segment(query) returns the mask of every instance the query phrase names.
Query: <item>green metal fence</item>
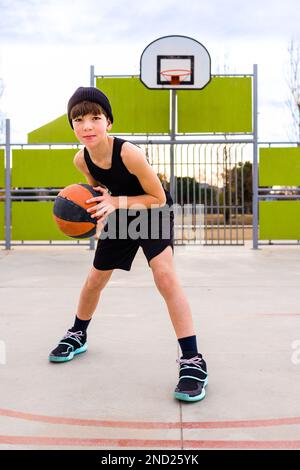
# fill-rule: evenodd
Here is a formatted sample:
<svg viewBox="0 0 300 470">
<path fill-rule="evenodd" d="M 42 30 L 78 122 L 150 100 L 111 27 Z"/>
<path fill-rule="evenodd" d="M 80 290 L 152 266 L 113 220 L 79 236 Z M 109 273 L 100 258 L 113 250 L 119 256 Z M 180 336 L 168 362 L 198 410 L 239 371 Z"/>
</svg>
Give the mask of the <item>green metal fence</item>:
<svg viewBox="0 0 300 470">
<path fill-rule="evenodd" d="M 209 142 L 193 141 L 174 142 L 175 155 L 174 164 L 174 191 L 173 198 L 175 205 L 175 244 L 184 244 L 225 245 L 232 244 L 237 245 L 244 244 L 245 214 L 250 210 L 244 202 L 244 170 L 245 154 L 251 154 L 252 144 L 239 141 L 218 140 Z M 59 231 L 52 216 L 53 203 L 58 192 L 64 187 L 72 183 L 86 182 L 85 177 L 74 167 L 73 160 L 77 147 L 67 148 L 33 148 L 23 145 L 23 148 L 11 148 L 11 165 L 9 189 L 9 202 L 7 208 L 10 218 L 10 231 L 5 233 L 2 225 L 2 239 L 9 239 L 11 244 L 32 244 L 46 241 L 55 244 L 59 241 L 72 244 L 77 243 Z M 160 141 L 139 141 L 140 147 L 144 150 L 149 162 L 159 177 L 165 189 L 170 190 L 171 167 L 170 154 L 170 142 Z M 0 202 L 2 220 L 4 220 L 4 203 Z M 93 249 L 94 239 L 90 239 L 90 247 Z"/>
<path fill-rule="evenodd" d="M 300 147 L 283 145 L 274 147 L 271 143 L 268 147 L 260 147 L 259 152 L 259 183 L 258 187 L 259 213 L 259 244 L 278 244 L 282 243 L 287 244 L 298 244 L 300 239 Z"/>
</svg>

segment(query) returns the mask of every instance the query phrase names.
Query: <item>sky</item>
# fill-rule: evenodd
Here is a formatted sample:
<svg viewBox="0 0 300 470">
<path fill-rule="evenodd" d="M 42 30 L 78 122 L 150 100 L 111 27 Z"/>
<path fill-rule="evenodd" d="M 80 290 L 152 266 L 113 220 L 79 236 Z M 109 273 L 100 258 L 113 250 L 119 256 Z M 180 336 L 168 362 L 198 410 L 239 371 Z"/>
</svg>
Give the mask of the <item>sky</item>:
<svg viewBox="0 0 300 470">
<path fill-rule="evenodd" d="M 169 0 L 152 0 L 148 2 L 130 0 L 0 0 L 0 77 L 3 81 L 4 90 L 0 102 L 0 110 L 6 117 L 11 119 L 12 141 L 26 143 L 28 133 L 65 113 L 68 100 L 77 87 L 90 85 L 90 66 L 94 65 L 96 75 L 139 75 L 140 56 L 147 45 L 157 38 L 168 35 L 186 35 L 202 43 L 210 53 L 212 64 L 212 73 L 252 73 L 254 63 L 258 64 L 259 141 L 287 141 L 292 139 L 290 113 L 285 105 L 290 93 L 287 85 L 288 45 L 291 39 L 300 40 L 300 17 L 299 0 L 253 0 L 249 2 L 234 0 L 191 0 L 184 2 Z"/>
</svg>

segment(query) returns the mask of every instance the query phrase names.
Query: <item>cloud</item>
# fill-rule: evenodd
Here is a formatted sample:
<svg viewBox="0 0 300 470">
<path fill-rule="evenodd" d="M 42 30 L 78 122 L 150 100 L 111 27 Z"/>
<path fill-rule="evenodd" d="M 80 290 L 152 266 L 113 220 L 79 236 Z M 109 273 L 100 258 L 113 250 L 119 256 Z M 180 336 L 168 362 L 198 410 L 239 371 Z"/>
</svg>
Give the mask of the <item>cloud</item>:
<svg viewBox="0 0 300 470">
<path fill-rule="evenodd" d="M 298 0 L 287 0 L 283 3 L 278 0 L 255 0 L 243 3 L 238 0 L 211 0 L 207 2 L 196 0 L 190 0 L 186 3 L 169 0 L 154 0 L 148 2 L 117 0 L 0 0 L 0 39 L 2 43 L 51 43 L 72 45 L 97 43 L 108 44 L 117 41 L 128 43 L 153 40 L 157 37 L 169 34 L 184 34 L 195 37 L 199 40 L 216 39 L 225 41 L 229 38 L 256 37 L 290 37 L 299 33 L 298 8 Z"/>
</svg>

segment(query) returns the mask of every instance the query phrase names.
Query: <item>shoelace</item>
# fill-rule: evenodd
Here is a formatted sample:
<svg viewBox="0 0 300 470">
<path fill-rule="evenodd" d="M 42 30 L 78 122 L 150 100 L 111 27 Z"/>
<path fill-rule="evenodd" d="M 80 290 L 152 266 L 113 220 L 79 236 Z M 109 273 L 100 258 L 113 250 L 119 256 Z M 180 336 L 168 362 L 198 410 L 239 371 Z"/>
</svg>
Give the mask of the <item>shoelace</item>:
<svg viewBox="0 0 300 470">
<path fill-rule="evenodd" d="M 195 356 L 195 357 L 188 359 L 178 359 L 175 361 L 181 365 L 193 365 L 197 367 L 201 366 L 201 362 L 202 360 L 199 356 Z"/>
<path fill-rule="evenodd" d="M 180 364 L 180 371 L 185 371 L 185 370 L 190 368 L 193 369 L 193 368 L 198 370 L 205 374 L 207 377 L 207 371 L 205 370 L 201 367 L 202 363 L 202 358 L 198 357 L 200 356 L 196 356 L 189 359 L 177 359 L 177 361 L 176 362 Z M 189 378 L 183 376 L 180 378 Z M 201 381 L 204 379 L 196 379 Z"/>
<path fill-rule="evenodd" d="M 81 343 L 81 337 L 83 337 L 83 332 L 81 331 L 73 332 L 69 330 L 68 330 L 66 334 L 63 338 L 63 339 L 72 338 Z"/>
</svg>

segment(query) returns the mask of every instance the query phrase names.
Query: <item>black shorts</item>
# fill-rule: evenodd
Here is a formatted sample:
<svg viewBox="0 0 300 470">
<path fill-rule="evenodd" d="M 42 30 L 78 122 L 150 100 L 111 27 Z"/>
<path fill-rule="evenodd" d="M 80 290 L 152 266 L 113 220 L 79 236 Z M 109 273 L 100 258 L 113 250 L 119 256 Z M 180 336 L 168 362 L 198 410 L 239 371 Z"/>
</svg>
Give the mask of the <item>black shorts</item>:
<svg viewBox="0 0 300 470">
<path fill-rule="evenodd" d="M 170 245 L 174 254 L 174 213 L 169 197 L 166 206 L 161 209 L 144 210 L 142 217 L 144 221 L 147 219 L 147 229 L 142 234 L 141 226 L 136 223 L 137 217 L 141 217 L 142 211 L 137 211 L 135 216 L 129 215 L 127 210 L 118 210 L 109 216 L 108 221 L 114 213 L 116 228 L 113 232 L 109 227 L 109 222 L 106 226 L 98 241 L 93 264 L 96 269 L 101 270 L 124 269 L 122 270 L 130 271 L 132 263 L 139 248 L 141 247 L 147 259 L 149 265 L 150 260 L 162 252 L 168 246 Z M 120 212 L 124 218 L 126 211 L 127 223 L 125 232 L 120 230 Z M 136 229 L 139 225 L 139 230 L 129 230 L 131 222 Z M 141 236 L 137 236 L 139 231 Z"/>
</svg>

